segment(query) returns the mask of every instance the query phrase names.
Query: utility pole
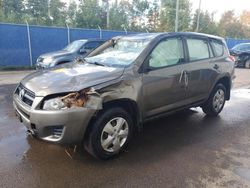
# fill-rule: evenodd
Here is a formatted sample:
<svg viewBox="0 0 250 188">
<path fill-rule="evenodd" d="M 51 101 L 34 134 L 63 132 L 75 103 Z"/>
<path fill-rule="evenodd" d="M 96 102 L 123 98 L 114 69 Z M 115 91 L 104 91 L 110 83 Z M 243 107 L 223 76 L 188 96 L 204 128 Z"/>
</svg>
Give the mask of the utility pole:
<svg viewBox="0 0 250 188">
<path fill-rule="evenodd" d="M 48 6 L 48 17 L 51 22 L 52 22 L 52 26 L 53 25 L 53 21 L 54 19 L 51 15 L 51 13 L 50 8 L 51 8 L 50 4 L 50 0 L 47 0 Z"/>
<path fill-rule="evenodd" d="M 179 10 L 179 0 L 176 0 L 176 13 L 175 26 L 175 32 L 178 32 L 178 24 Z"/>
<path fill-rule="evenodd" d="M 197 19 L 196 32 L 199 32 L 199 28 L 200 16 L 201 2 L 201 0 L 199 0 L 199 7 L 198 12 Z"/>
<path fill-rule="evenodd" d="M 106 19 L 106 28 L 109 29 L 110 23 L 110 15 L 109 4 L 109 0 L 102 0 L 102 1 L 104 4 L 107 10 Z"/>
<path fill-rule="evenodd" d="M 110 14 L 109 10 L 110 12 L 109 7 L 109 0 L 106 0 L 107 6 L 107 26 L 106 24 L 107 29 L 109 29 L 110 23 Z"/>
</svg>

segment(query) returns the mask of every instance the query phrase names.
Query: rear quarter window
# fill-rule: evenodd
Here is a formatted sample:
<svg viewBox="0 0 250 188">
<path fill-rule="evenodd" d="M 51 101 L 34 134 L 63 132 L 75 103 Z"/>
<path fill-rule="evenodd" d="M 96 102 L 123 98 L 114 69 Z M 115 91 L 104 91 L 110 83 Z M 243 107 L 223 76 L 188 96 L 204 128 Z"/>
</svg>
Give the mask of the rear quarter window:
<svg viewBox="0 0 250 188">
<path fill-rule="evenodd" d="M 214 40 L 211 40 L 210 43 L 212 47 L 214 54 L 215 57 L 219 57 L 223 55 L 224 53 L 224 44 L 223 46 L 222 42 Z"/>
<path fill-rule="evenodd" d="M 210 57 L 209 54 L 209 50 L 208 45 L 206 40 L 200 39 L 187 39 L 187 43 L 189 54 L 189 60 L 191 61 L 195 61 L 209 58 Z"/>
</svg>

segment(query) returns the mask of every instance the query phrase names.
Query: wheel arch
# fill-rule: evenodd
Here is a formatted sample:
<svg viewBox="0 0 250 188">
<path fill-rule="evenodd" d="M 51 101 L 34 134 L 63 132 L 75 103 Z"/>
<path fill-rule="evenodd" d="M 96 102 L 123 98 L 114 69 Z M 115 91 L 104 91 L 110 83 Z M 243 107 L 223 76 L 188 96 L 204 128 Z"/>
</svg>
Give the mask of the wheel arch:
<svg viewBox="0 0 250 188">
<path fill-rule="evenodd" d="M 88 138 L 88 136 L 91 131 L 93 126 L 90 126 L 95 122 L 98 117 L 100 113 L 102 113 L 106 110 L 114 107 L 118 107 L 122 108 L 131 115 L 133 121 L 135 126 L 135 128 L 140 129 L 141 121 L 141 116 L 139 110 L 139 108 L 137 104 L 134 100 L 126 98 L 120 98 L 122 99 L 117 99 L 103 103 L 103 109 L 100 110 L 96 112 L 96 113 L 91 119 L 85 131 L 83 139 L 84 139 L 85 142 Z"/>
<path fill-rule="evenodd" d="M 229 76 L 224 76 L 220 78 L 219 78 L 213 88 L 218 84 L 220 83 L 223 84 L 226 89 L 226 100 L 230 100 L 230 96 L 231 86 L 232 85 L 231 80 Z"/>
</svg>

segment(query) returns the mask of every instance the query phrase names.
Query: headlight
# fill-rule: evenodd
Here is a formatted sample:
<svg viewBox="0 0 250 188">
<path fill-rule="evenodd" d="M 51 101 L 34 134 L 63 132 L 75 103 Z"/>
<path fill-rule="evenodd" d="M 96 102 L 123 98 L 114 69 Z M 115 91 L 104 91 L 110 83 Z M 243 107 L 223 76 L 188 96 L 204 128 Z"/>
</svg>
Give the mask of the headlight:
<svg viewBox="0 0 250 188">
<path fill-rule="evenodd" d="M 65 109 L 67 108 L 64 103 L 60 98 L 53 98 L 55 99 L 50 99 L 45 101 L 43 107 L 44 110 L 56 110 Z"/>
<path fill-rule="evenodd" d="M 49 57 L 48 58 L 44 58 L 43 63 L 48 64 L 52 62 L 53 60 L 53 58 Z"/>
<path fill-rule="evenodd" d="M 57 98 L 49 99 L 44 101 L 43 110 L 61 110 L 69 108 L 73 108 L 84 107 L 94 109 L 102 109 L 102 98 L 101 98 L 99 93 L 96 92 L 94 88 L 89 88 L 85 89 L 80 90 L 82 91 L 77 92 L 73 92 L 68 94 L 64 96 L 59 97 L 59 95 Z"/>
</svg>

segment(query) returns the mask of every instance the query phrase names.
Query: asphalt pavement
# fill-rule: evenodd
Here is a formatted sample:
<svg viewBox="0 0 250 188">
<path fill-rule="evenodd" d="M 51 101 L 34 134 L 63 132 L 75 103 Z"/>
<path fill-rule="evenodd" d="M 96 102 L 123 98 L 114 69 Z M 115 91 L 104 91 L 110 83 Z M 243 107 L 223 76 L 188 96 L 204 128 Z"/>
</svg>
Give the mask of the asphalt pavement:
<svg viewBox="0 0 250 188">
<path fill-rule="evenodd" d="M 237 69 L 231 101 L 227 102 L 220 116 L 216 118 L 209 118 L 198 108 L 179 112 L 173 115 L 146 123 L 142 132 L 136 134 L 125 151 L 117 158 L 107 161 L 102 161 L 95 159 L 87 153 L 80 146 L 74 147 L 64 147 L 35 139 L 28 135 L 24 127 L 15 116 L 12 104 L 12 94 L 17 82 L 29 72 L 0 72 L 0 187 L 87 187 L 193 187 L 250 187 L 250 78 L 250 70 L 242 69 Z"/>
</svg>

